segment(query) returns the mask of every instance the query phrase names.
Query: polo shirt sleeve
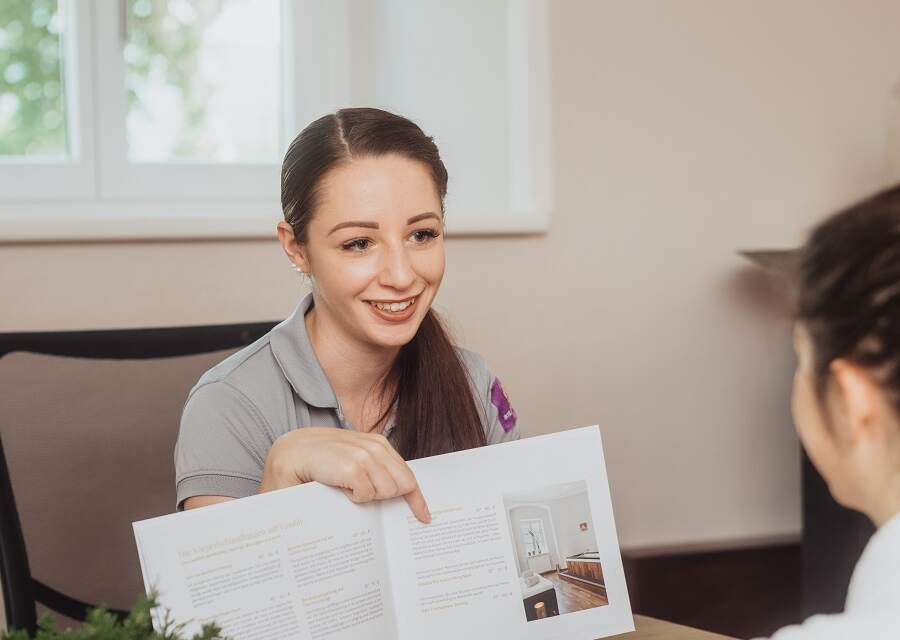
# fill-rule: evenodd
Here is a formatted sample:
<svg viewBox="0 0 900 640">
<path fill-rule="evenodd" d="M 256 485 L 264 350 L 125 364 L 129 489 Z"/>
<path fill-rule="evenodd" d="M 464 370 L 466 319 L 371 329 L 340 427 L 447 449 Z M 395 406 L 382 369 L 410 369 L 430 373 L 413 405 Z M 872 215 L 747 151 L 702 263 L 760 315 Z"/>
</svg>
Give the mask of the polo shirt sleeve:
<svg viewBox="0 0 900 640">
<path fill-rule="evenodd" d="M 520 430 L 516 413 L 499 379 L 491 370 L 481 356 L 473 352 L 465 350 L 460 350 L 460 354 L 467 369 L 477 397 L 480 411 L 483 417 L 486 440 L 488 445 L 520 439 Z"/>
<path fill-rule="evenodd" d="M 207 495 L 238 498 L 257 494 L 262 472 L 271 443 L 270 430 L 261 412 L 241 391 L 224 381 L 219 380 L 203 384 L 192 390 L 183 410 L 175 452 L 177 509 L 182 511 L 184 500 L 192 496 Z"/>
</svg>

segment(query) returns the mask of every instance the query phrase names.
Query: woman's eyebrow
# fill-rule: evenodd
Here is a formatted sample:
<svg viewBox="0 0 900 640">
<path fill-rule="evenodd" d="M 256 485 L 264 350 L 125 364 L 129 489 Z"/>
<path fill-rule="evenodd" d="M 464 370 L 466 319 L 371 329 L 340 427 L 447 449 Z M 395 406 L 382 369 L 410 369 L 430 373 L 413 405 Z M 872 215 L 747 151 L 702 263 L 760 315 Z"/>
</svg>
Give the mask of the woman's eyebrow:
<svg viewBox="0 0 900 640">
<path fill-rule="evenodd" d="M 350 227 L 358 227 L 378 229 L 380 225 L 376 222 L 368 221 L 347 221 L 336 225 L 325 235 L 330 235 L 334 232 L 340 229 Z M 440 221 L 441 219 L 435 212 L 426 212 L 412 217 L 407 220 L 407 225 L 413 224 L 424 219 L 434 218 Z"/>
<path fill-rule="evenodd" d="M 440 221 L 440 217 L 436 213 L 432 212 L 426 212 L 412 217 L 407 220 L 407 224 L 413 224 L 424 219 L 430 218 L 434 218 Z"/>
<path fill-rule="evenodd" d="M 330 235 L 334 232 L 340 229 L 350 227 L 362 227 L 367 228 L 378 229 L 380 225 L 376 222 L 364 221 L 349 221 L 341 223 L 334 226 L 326 235 Z"/>
</svg>

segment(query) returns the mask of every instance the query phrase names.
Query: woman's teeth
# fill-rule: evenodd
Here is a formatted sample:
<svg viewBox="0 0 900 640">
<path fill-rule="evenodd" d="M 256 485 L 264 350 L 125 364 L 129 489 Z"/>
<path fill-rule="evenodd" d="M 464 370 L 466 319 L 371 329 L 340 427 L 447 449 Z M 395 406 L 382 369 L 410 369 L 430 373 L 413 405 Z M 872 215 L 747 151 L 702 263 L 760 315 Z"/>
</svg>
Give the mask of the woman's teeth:
<svg viewBox="0 0 900 640">
<path fill-rule="evenodd" d="M 414 299 L 402 302 L 387 303 L 371 302 L 371 304 L 381 310 L 389 312 L 399 312 L 404 310 L 410 306 L 416 300 Z"/>
</svg>

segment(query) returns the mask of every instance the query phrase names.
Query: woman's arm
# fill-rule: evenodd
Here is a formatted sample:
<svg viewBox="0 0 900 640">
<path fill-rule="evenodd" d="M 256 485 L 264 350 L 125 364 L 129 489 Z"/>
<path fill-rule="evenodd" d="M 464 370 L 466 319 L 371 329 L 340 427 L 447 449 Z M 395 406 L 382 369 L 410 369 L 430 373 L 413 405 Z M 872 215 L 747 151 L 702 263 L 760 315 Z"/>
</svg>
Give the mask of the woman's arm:
<svg viewBox="0 0 900 640">
<path fill-rule="evenodd" d="M 312 481 L 340 488 L 352 501 L 360 503 L 403 496 L 420 522 L 428 523 L 431 519 L 427 505 L 412 470 L 383 435 L 328 427 L 305 427 L 285 434 L 277 439 L 268 454 L 259 489 L 260 493 Z"/>
<path fill-rule="evenodd" d="M 328 427 L 308 427 L 293 431 L 278 438 L 268 453 L 259 489 L 260 493 L 314 481 L 341 488 L 352 501 L 360 503 L 403 496 L 418 519 L 427 523 L 431 518 L 425 499 L 409 466 L 390 444 L 384 436 Z M 225 496 L 201 495 L 187 498 L 183 503 L 184 509 L 198 508 L 235 499 Z"/>
</svg>

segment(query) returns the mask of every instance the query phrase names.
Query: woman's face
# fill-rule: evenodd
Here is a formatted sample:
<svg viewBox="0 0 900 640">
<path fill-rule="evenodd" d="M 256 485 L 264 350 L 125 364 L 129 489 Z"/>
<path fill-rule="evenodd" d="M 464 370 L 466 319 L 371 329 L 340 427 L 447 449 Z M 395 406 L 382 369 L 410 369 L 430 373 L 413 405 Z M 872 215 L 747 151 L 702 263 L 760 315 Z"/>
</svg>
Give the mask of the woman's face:
<svg viewBox="0 0 900 640">
<path fill-rule="evenodd" d="M 395 154 L 355 159 L 328 172 L 320 183 L 319 202 L 308 228 L 306 243 L 300 247 L 298 266 L 310 273 L 314 283 L 317 320 L 334 322 L 352 338 L 374 347 L 399 347 L 411 341 L 436 295 L 444 273 L 445 261 L 441 202 L 426 164 Z"/>
<path fill-rule="evenodd" d="M 828 485 L 830 491 L 837 501 L 846 506 L 853 507 L 854 497 L 852 478 L 845 460 L 846 456 L 839 436 L 847 428 L 842 422 L 846 413 L 832 410 L 834 388 L 828 387 L 824 399 L 820 399 L 815 390 L 814 357 L 813 345 L 805 328 L 799 322 L 794 329 L 794 346 L 797 357 L 797 366 L 793 381 L 792 412 L 797 433 L 810 459 Z"/>
</svg>

